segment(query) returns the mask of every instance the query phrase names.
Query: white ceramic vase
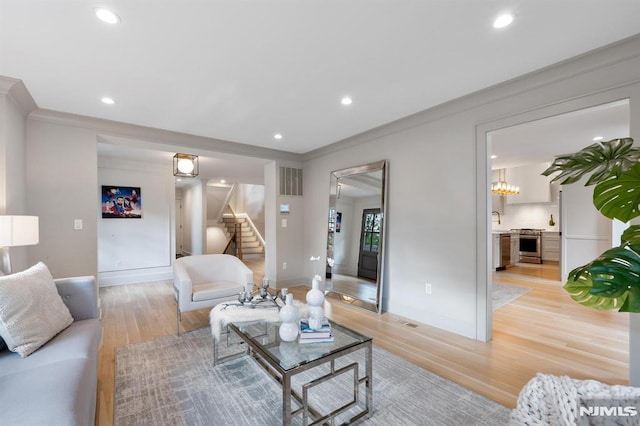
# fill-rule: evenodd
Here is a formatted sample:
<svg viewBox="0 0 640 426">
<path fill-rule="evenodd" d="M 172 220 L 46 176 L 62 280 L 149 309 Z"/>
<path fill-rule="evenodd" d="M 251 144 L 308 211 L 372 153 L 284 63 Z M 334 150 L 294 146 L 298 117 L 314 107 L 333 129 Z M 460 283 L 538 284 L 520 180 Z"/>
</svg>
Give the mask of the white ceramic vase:
<svg viewBox="0 0 640 426">
<path fill-rule="evenodd" d="M 279 335 L 282 341 L 289 342 L 295 341 L 297 338 L 299 330 L 298 319 L 298 309 L 294 304 L 292 294 L 287 294 L 285 305 L 280 310 L 279 315 L 282 323 L 279 328 Z"/>
<path fill-rule="evenodd" d="M 314 330 L 319 330 L 322 326 L 324 319 L 324 312 L 323 308 L 324 300 L 324 294 L 320 289 L 320 284 L 321 278 L 317 274 L 312 281 L 312 289 L 307 292 L 306 299 L 308 307 L 308 319 L 309 327 Z"/>
</svg>

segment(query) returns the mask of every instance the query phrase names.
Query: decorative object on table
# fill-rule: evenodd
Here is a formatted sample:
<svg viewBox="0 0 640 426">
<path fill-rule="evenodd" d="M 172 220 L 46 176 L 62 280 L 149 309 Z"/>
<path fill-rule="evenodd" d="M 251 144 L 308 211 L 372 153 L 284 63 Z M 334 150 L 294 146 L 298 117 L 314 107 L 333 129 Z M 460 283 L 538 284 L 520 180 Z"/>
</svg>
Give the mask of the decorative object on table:
<svg viewBox="0 0 640 426">
<path fill-rule="evenodd" d="M 269 283 L 269 279 L 267 278 L 263 278 L 262 283 L 262 285 L 260 289 L 260 297 L 262 297 L 262 299 L 266 299 L 268 297 L 269 293 L 268 294 Z"/>
<path fill-rule="evenodd" d="M 548 221 L 549 226 L 555 226 L 555 222 L 553 218 L 553 217 L 552 213 L 550 216 L 549 223 Z"/>
<path fill-rule="evenodd" d="M 280 310 L 279 315 L 282 322 L 279 328 L 279 335 L 282 341 L 289 342 L 295 341 L 298 336 L 298 308 L 294 305 L 293 296 L 292 294 L 287 294 L 286 299 L 286 304 Z"/>
<path fill-rule="evenodd" d="M 302 318 L 300 321 L 300 330 L 299 343 L 325 343 L 334 341 L 334 337 L 330 323 L 325 317 L 319 329 L 314 329 L 310 327 L 308 320 Z"/>
<path fill-rule="evenodd" d="M 561 185 L 573 184 L 586 175 L 591 174 L 585 185 L 594 185 L 593 202 L 596 208 L 607 218 L 620 220 L 625 223 L 640 216 L 638 206 L 640 202 L 640 148 L 633 146 L 633 138 L 621 138 L 593 144 L 575 153 L 556 157 L 551 166 L 544 171 L 541 175 L 548 176 L 556 172 L 561 172 L 552 181 L 560 181 Z M 625 230 L 621 237 L 621 245 L 607 250 L 596 259 L 571 271 L 564 287 L 575 301 L 585 306 L 601 310 L 617 309 L 621 312 L 640 312 L 640 280 L 637 275 L 640 268 L 640 225 L 632 225 Z"/>
<path fill-rule="evenodd" d="M 245 286 L 245 292 L 252 295 L 254 294 L 254 290 L 255 286 L 254 283 L 247 283 Z"/>
<path fill-rule="evenodd" d="M 0 272 L 8 275 L 12 273 L 11 259 L 10 258 L 9 247 L 34 245 L 39 243 L 39 220 L 38 216 L 26 216 L 4 215 L 0 217 Z"/>
<path fill-rule="evenodd" d="M 317 330 L 321 328 L 324 320 L 325 319 L 323 307 L 324 301 L 324 293 L 319 289 L 321 278 L 319 275 L 315 275 L 312 281 L 312 289 L 307 292 L 306 299 L 308 306 L 308 321 L 309 325 L 312 329 Z"/>
<path fill-rule="evenodd" d="M 284 302 L 286 302 L 286 297 L 288 293 L 288 288 L 282 288 L 280 294 L 280 299 Z"/>
<path fill-rule="evenodd" d="M 102 198 L 101 202 L 102 218 L 129 218 L 138 219 L 142 218 L 141 195 L 141 187 L 103 186 L 102 187 Z"/>
</svg>

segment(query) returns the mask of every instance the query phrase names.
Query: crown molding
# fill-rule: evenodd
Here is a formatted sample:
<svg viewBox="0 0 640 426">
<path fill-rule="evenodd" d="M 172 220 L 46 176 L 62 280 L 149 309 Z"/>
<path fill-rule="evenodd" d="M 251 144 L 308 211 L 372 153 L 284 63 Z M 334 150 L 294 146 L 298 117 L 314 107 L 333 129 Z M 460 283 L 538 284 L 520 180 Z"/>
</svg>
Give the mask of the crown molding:
<svg viewBox="0 0 640 426">
<path fill-rule="evenodd" d="M 12 78 L 3 76 L 0 76 L 0 93 L 11 99 L 22 111 L 25 117 L 29 115 L 33 111 L 37 109 L 37 105 L 25 85 L 22 80 Z"/>
<path fill-rule="evenodd" d="M 500 83 L 380 126 L 303 154 L 303 161 L 307 161 L 362 144 L 383 137 L 397 133 L 473 109 L 532 91 L 549 85 L 558 83 L 605 68 L 610 67 L 640 58 L 640 34 L 627 38 L 512 79 Z M 628 82 L 640 81 L 634 66 L 627 70 L 629 75 Z"/>
<path fill-rule="evenodd" d="M 38 109 L 29 114 L 29 119 L 80 128 L 93 130 L 97 132 L 99 137 L 113 137 L 131 139 L 171 147 L 179 146 L 211 153 L 218 153 L 248 157 L 276 160 L 301 161 L 301 155 L 296 153 L 260 147 L 252 145 L 177 132 L 103 119 L 44 109 Z"/>
</svg>

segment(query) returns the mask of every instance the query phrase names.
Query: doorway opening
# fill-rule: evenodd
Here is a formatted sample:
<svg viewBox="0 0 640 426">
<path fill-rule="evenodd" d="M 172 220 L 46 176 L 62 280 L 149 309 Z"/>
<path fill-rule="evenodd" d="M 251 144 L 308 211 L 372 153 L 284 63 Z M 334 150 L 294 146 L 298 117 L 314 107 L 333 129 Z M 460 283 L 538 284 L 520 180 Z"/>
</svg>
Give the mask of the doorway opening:
<svg viewBox="0 0 640 426">
<path fill-rule="evenodd" d="M 496 271 L 494 260 L 502 254 L 494 249 L 488 253 L 487 318 L 487 340 L 499 335 L 502 342 L 505 338 L 525 351 L 540 353 L 547 359 L 554 359 L 554 347 L 575 348 L 576 356 L 582 356 L 580 348 L 589 348 L 588 353 L 597 354 L 609 368 L 616 368 L 622 381 L 626 375 L 618 366 L 628 364 L 629 316 L 619 312 L 588 309 L 575 302 L 562 287 L 570 270 L 589 262 L 619 242 L 620 226 L 600 214 L 592 204 L 593 188 L 578 183 L 561 187 L 546 180 L 540 174 L 558 155 L 576 152 L 600 139 L 607 140 L 629 136 L 629 102 L 625 99 L 538 119 L 486 131 L 487 164 L 494 173 L 499 169 L 505 169 L 510 184 L 518 185 L 520 176 L 528 179 L 519 194 L 496 198 L 491 195 L 490 184 L 486 185 L 488 203 L 486 213 L 489 239 L 505 234 L 512 238 L 506 268 Z M 519 243 L 523 235 L 528 235 L 529 255 L 533 250 L 531 234 L 540 231 L 540 263 L 522 261 L 528 250 Z M 495 290 L 505 289 L 513 290 L 511 300 L 501 304 L 493 303 Z M 600 333 L 616 338 L 594 341 L 593 335 Z M 545 241 L 544 235 L 553 235 L 557 240 Z M 543 185 L 528 185 L 535 180 L 541 181 Z"/>
</svg>

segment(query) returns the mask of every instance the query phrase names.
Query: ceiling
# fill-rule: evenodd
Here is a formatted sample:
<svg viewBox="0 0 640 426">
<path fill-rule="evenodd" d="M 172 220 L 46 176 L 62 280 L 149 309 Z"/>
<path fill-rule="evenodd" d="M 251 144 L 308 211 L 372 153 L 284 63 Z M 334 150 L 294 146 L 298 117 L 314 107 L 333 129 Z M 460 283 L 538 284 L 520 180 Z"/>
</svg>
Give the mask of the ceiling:
<svg viewBox="0 0 640 426">
<path fill-rule="evenodd" d="M 442 103 L 616 41 L 640 33 L 640 0 L 490 0 L 231 0 L 0 0 L 0 75 L 22 79 L 40 108 L 88 116 L 299 153 L 308 152 Z M 121 23 L 111 26 L 95 19 L 94 8 L 106 5 L 120 16 Z M 493 19 L 502 11 L 512 11 L 516 16 L 513 25 L 497 31 L 492 26 Z M 108 106 L 99 101 L 106 95 L 117 103 Z M 341 97 L 352 96 L 352 105 L 341 105 Z M 280 132 L 283 139 L 273 139 Z"/>
<path fill-rule="evenodd" d="M 622 100 L 525 123 L 519 125 L 493 131 L 488 134 L 488 139 L 491 143 L 491 153 L 497 157 L 492 160 L 492 170 L 545 162 L 551 162 L 559 155 L 572 153 L 594 143 L 594 137 L 602 137 L 604 141 L 618 138 L 629 137 L 629 100 Z"/>
</svg>

